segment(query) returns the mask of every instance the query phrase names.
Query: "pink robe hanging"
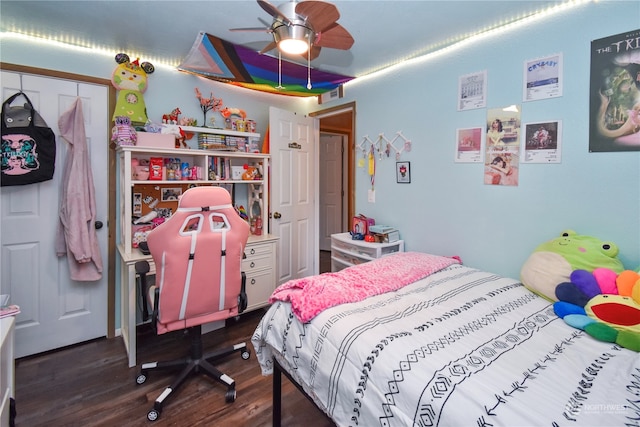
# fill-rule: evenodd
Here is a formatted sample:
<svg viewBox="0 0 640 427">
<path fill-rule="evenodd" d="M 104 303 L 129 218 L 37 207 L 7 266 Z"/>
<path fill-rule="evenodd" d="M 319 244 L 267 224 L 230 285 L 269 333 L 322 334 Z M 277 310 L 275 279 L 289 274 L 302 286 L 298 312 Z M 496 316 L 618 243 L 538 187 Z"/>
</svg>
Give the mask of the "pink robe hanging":
<svg viewBox="0 0 640 427">
<path fill-rule="evenodd" d="M 61 182 L 60 219 L 56 242 L 56 252 L 58 256 L 67 255 L 70 269 L 70 279 L 78 281 L 96 281 L 102 278 L 103 264 L 94 224 L 96 217 L 95 191 L 89 156 L 87 148 L 81 97 L 78 97 L 70 108 L 60 116 L 58 124 L 61 135 L 69 144 L 69 148 Z"/>
</svg>

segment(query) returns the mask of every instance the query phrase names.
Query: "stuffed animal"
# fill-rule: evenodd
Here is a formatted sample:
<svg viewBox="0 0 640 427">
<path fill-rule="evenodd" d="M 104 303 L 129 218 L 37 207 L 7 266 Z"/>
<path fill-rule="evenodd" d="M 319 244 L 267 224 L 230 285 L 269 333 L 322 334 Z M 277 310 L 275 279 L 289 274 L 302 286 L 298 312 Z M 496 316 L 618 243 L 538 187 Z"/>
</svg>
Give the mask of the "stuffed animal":
<svg viewBox="0 0 640 427">
<path fill-rule="evenodd" d="M 569 282 L 560 283 L 556 287 L 556 296 L 559 301 L 554 303 L 554 312 L 569 325 L 575 328 L 583 330 L 589 335 L 600 341 L 615 343 L 623 347 L 640 352 L 640 274 L 630 270 L 625 270 L 619 274 L 607 268 L 596 268 L 592 273 L 582 269 L 573 271 Z"/>
<path fill-rule="evenodd" d="M 138 59 L 130 63 L 129 56 L 123 53 L 118 53 L 115 58 L 118 65 L 113 72 L 111 81 L 114 87 L 119 90 L 117 101 L 113 116 L 113 120 L 119 116 L 129 116 L 132 125 L 145 125 L 148 120 L 143 94 L 147 88 L 147 74 L 153 73 L 155 69 L 151 63 L 147 62 L 140 64 Z"/>
<path fill-rule="evenodd" d="M 237 108 L 233 108 L 225 107 L 224 109 L 220 110 L 220 114 L 225 118 L 229 118 L 233 115 L 240 117 L 244 120 L 246 119 L 246 113 L 244 110 Z"/>
<path fill-rule="evenodd" d="M 612 242 L 603 241 L 595 237 L 577 234 L 574 230 L 566 230 L 558 237 L 542 244 L 537 247 L 524 264 L 521 270 L 521 281 L 530 290 L 552 301 L 557 300 L 555 289 L 558 284 L 569 281 L 571 273 L 575 270 L 585 270 L 591 272 L 597 268 L 607 268 L 617 273 L 623 272 L 624 268 L 623 264 L 617 257 L 619 250 L 616 244 Z"/>
<path fill-rule="evenodd" d="M 611 342 L 632 350 L 640 352 L 640 274 L 630 270 L 625 270 L 623 264 L 617 257 L 619 250 L 615 243 L 603 241 L 593 236 L 578 235 L 575 231 L 567 230 L 559 237 L 538 246 L 524 264 L 521 270 L 521 281 L 527 288 L 548 299 L 554 301 L 554 312 L 570 326 L 583 330 L 589 335 L 600 341 Z"/>
<path fill-rule="evenodd" d="M 125 146 L 131 146 L 136 144 L 137 140 L 137 133 L 131 124 L 130 118 L 127 116 L 117 116 L 115 119 L 115 124 L 112 130 L 112 134 L 111 141 L 118 145 Z"/>
</svg>

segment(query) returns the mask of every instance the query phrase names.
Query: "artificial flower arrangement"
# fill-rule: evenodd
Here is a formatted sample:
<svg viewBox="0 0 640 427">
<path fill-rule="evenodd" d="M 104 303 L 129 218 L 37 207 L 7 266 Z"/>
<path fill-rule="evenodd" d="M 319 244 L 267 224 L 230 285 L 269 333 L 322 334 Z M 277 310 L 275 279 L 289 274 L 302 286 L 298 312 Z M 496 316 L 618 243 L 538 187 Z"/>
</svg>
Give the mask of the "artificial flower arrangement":
<svg viewBox="0 0 640 427">
<path fill-rule="evenodd" d="M 203 98 L 202 94 L 198 88 L 195 88 L 196 97 L 200 103 L 200 107 L 203 112 L 204 118 L 203 127 L 207 127 L 206 115 L 208 111 L 218 112 L 222 110 L 223 102 L 222 98 L 215 98 L 212 92 L 209 98 Z"/>
</svg>

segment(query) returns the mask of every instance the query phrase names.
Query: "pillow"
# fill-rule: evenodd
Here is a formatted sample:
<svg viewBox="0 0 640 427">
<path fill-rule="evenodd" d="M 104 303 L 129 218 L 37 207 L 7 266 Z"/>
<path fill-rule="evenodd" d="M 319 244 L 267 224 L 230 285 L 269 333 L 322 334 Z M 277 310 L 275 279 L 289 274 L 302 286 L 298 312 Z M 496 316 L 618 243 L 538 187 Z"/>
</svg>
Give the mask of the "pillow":
<svg viewBox="0 0 640 427">
<path fill-rule="evenodd" d="M 571 282 L 562 283 L 556 287 L 556 295 L 559 301 L 554 303 L 554 312 L 570 326 L 583 330 L 589 335 L 600 341 L 615 343 L 626 348 L 640 353 L 640 274 L 634 271 L 626 270 L 618 274 L 609 269 L 599 268 L 592 273 L 582 270 L 577 270 L 571 273 Z"/>
<path fill-rule="evenodd" d="M 621 273 L 624 269 L 622 262 L 617 258 L 618 248 L 615 243 L 604 241 L 592 236 L 580 235 L 572 230 L 566 230 L 558 237 L 538 246 L 525 262 L 521 270 L 521 282 L 530 290 L 552 301 L 557 301 L 556 292 L 556 286 L 565 282 L 570 282 L 571 273 L 576 270 L 585 270 L 591 273 L 597 268 L 605 268 L 611 270 L 617 274 Z"/>
</svg>

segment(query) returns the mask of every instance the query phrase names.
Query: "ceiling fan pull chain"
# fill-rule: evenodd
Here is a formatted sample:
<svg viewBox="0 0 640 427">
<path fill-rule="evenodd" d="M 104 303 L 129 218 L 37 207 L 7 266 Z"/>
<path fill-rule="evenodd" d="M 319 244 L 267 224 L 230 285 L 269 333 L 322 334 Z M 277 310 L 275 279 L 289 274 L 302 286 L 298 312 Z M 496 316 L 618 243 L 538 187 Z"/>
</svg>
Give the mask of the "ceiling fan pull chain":
<svg viewBox="0 0 640 427">
<path fill-rule="evenodd" d="M 310 74 L 310 58 L 311 46 L 310 44 L 307 52 L 308 56 L 308 78 L 307 89 L 310 90 L 312 89 Z"/>
<path fill-rule="evenodd" d="M 278 86 L 275 88 L 278 89 L 284 89 L 284 88 L 281 83 L 282 76 L 281 67 L 281 53 L 278 49 Z"/>
</svg>

